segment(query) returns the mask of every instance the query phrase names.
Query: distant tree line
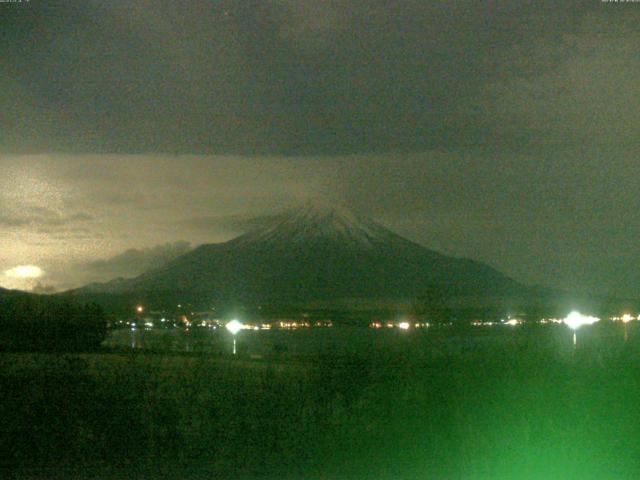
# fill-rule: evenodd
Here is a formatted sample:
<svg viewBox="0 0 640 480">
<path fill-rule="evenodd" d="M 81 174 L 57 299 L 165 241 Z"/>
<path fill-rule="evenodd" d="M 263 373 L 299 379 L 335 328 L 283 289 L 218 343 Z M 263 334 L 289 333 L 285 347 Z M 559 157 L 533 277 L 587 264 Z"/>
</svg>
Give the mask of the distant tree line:
<svg viewBox="0 0 640 480">
<path fill-rule="evenodd" d="M 102 308 L 94 304 L 83 305 L 73 303 L 67 300 L 49 296 L 29 295 L 1 295 L 0 300 L 0 348 L 22 350 L 73 351 L 93 350 L 98 348 L 106 336 L 107 328 L 106 318 Z"/>
</svg>

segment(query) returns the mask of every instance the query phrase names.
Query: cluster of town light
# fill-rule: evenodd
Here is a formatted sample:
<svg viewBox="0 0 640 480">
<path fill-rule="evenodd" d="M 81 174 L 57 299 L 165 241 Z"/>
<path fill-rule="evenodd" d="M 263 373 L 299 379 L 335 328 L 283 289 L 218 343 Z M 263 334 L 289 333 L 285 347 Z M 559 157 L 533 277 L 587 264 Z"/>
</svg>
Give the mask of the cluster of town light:
<svg viewBox="0 0 640 480">
<path fill-rule="evenodd" d="M 430 327 L 430 324 L 426 322 L 417 322 L 411 323 L 408 321 L 405 320 L 397 322 L 391 321 L 384 322 L 378 321 L 374 321 L 369 324 L 369 328 L 375 329 L 390 328 L 398 328 L 402 330 L 408 330 L 411 328 L 426 328 Z"/>
<path fill-rule="evenodd" d="M 631 316 L 633 315 L 626 313 L 619 317 L 611 317 L 610 319 L 613 321 L 620 321 L 626 324 L 627 323 L 634 320 L 640 320 L 640 315 L 638 315 L 638 317 Z"/>
<path fill-rule="evenodd" d="M 541 319 L 539 323 L 562 323 L 569 327 L 574 333 L 573 338 L 575 346 L 576 343 L 576 332 L 580 327 L 593 324 L 600 321 L 600 318 L 594 316 L 584 315 L 577 311 L 572 311 L 563 319 Z M 251 324 L 244 324 L 237 319 L 233 319 L 225 324 L 226 329 L 233 335 L 234 340 L 233 353 L 236 354 L 236 334 L 243 329 L 250 329 L 255 330 L 272 328 L 270 324 L 263 324 L 259 326 Z M 407 321 L 381 323 L 376 321 L 369 325 L 371 328 L 396 327 L 402 330 L 408 330 L 412 327 L 418 328 L 423 327 L 429 327 L 430 323 L 418 323 L 412 324 Z M 502 320 L 499 322 L 485 322 L 478 320 L 471 323 L 475 326 L 489 326 L 500 324 L 512 326 L 516 326 L 525 323 L 521 320 L 516 318 L 508 317 L 508 320 Z M 640 321 L 640 314 L 636 317 L 626 313 L 618 317 L 609 317 L 613 321 L 622 321 L 625 325 L 625 341 L 627 338 L 627 331 L 626 327 L 628 323 L 636 319 Z M 289 323 L 278 322 L 281 328 L 294 328 L 298 326 L 311 326 L 311 322 Z M 326 322 L 316 322 L 316 326 L 333 326 L 330 321 Z M 141 305 L 137 305 L 135 309 L 138 314 L 143 313 L 145 308 Z M 145 327 L 152 327 L 153 323 L 148 321 L 144 323 Z M 136 328 L 136 323 L 131 323 L 132 330 Z M 206 326 L 204 320 L 201 326 Z M 165 322 L 165 317 L 160 321 Z"/>
</svg>

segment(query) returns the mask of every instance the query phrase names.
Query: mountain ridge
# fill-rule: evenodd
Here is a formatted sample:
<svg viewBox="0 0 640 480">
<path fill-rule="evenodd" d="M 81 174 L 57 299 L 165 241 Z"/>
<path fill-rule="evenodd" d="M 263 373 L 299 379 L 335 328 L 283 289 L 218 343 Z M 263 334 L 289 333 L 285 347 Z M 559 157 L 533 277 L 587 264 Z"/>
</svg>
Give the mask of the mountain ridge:
<svg viewBox="0 0 640 480">
<path fill-rule="evenodd" d="M 266 301 L 305 301 L 357 297 L 364 298 L 413 297 L 434 286 L 462 294 L 499 294 L 523 290 L 523 286 L 488 265 L 473 260 L 443 255 L 402 237 L 367 217 L 352 212 L 344 207 L 313 203 L 308 203 L 275 216 L 268 222 L 227 242 L 201 245 L 163 265 L 131 279 L 118 279 L 77 289 L 75 293 L 108 293 L 165 292 L 172 294 L 184 292 L 218 300 Z"/>
</svg>

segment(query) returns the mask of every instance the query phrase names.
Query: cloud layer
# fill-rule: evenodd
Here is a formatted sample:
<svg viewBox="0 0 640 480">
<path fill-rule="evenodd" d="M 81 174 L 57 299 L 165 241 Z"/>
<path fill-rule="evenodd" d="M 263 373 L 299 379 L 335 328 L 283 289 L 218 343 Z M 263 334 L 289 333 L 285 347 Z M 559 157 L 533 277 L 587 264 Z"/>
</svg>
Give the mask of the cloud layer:
<svg viewBox="0 0 640 480">
<path fill-rule="evenodd" d="M 78 270 L 101 279 L 111 279 L 121 277 L 132 277 L 148 270 L 162 266 L 171 260 L 191 250 L 191 246 L 189 242 L 176 242 L 147 248 L 131 248 L 110 258 L 91 261 L 75 266 Z"/>
<path fill-rule="evenodd" d="M 580 1 L 550 2 L 441 2 L 372 0 L 365 2 L 297 0 L 189 3 L 176 10 L 174 2 L 123 2 L 68 1 L 63 4 L 34 2 L 20 7 L 4 5 L 0 40 L 7 46 L 0 83 L 0 106 L 7 119 L 0 135 L 0 144 L 6 151 L 55 152 L 306 154 L 326 154 L 419 150 L 493 143 L 519 144 L 544 141 L 543 131 L 555 141 L 579 142 L 593 139 L 589 132 L 622 134 L 614 125 L 622 120 L 625 138 L 633 139 L 626 120 L 636 120 L 638 91 L 634 41 L 640 18 L 638 5 Z"/>
</svg>

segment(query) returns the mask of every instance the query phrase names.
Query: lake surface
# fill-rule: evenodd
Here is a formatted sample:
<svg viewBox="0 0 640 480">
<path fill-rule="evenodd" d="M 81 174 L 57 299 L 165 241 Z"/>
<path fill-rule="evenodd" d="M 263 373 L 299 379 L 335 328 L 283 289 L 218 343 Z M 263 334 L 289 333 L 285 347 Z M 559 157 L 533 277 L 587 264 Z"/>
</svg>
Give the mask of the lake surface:
<svg viewBox="0 0 640 480">
<path fill-rule="evenodd" d="M 619 348 L 622 344 L 635 345 L 640 338 L 640 332 L 635 324 L 628 326 L 627 339 L 625 343 L 623 325 L 606 321 L 606 325 L 580 328 L 577 335 L 577 347 L 573 346 L 573 331 L 563 325 L 552 325 L 532 327 L 515 326 L 474 327 L 463 329 L 445 327 L 402 330 L 397 328 L 389 329 L 374 329 L 362 327 L 307 328 L 292 330 L 242 330 L 235 336 L 238 354 L 260 357 L 276 356 L 307 356 L 368 353 L 375 352 L 394 354 L 407 353 L 418 356 L 436 356 L 442 354 L 460 354 L 507 345 L 515 348 L 534 346 L 539 349 L 552 349 L 562 352 L 571 352 L 574 348 Z M 232 354 L 234 336 L 223 329 L 193 328 L 188 330 L 176 329 L 119 329 L 111 331 L 104 345 L 108 348 L 218 354 Z"/>
</svg>

